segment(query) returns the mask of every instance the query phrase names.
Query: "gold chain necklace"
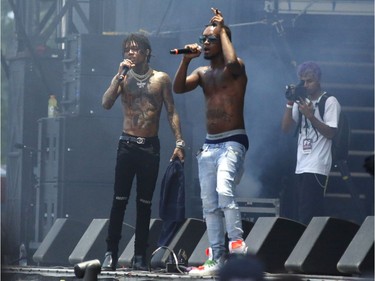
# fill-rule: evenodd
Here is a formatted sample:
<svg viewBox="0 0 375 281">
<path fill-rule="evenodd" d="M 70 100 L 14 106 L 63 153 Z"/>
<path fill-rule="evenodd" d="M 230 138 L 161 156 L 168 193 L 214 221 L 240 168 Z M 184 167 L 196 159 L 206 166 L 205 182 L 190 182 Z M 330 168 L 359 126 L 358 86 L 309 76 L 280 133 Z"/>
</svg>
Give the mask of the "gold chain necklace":
<svg viewBox="0 0 375 281">
<path fill-rule="evenodd" d="M 149 69 L 145 74 L 141 75 L 134 72 L 132 68 L 131 70 L 130 68 L 129 73 L 136 81 L 137 79 L 137 85 L 139 89 L 144 88 L 146 84 L 145 80 L 149 79 L 153 72 L 152 68 L 149 68 Z"/>
</svg>

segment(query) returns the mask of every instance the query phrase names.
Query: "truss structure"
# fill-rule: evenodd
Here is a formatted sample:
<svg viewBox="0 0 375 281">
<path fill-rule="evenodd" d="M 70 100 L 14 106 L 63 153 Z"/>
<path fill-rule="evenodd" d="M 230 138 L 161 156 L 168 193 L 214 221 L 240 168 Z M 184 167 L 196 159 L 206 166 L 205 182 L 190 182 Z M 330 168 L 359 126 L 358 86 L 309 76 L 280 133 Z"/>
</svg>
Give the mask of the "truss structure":
<svg viewBox="0 0 375 281">
<path fill-rule="evenodd" d="M 346 15 L 369 16 L 374 16 L 374 0 L 275 0 L 269 1 L 265 0 L 265 9 L 269 11 L 276 11 L 282 14 L 306 14 L 329 15 Z"/>
</svg>

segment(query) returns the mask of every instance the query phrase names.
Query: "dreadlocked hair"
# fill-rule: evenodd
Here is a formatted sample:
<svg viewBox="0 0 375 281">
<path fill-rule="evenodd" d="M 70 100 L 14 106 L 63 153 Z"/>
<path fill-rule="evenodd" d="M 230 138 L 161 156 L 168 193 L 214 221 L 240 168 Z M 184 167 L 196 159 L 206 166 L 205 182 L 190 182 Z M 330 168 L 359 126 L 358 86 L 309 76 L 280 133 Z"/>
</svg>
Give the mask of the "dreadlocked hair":
<svg viewBox="0 0 375 281">
<path fill-rule="evenodd" d="M 137 45 L 140 50 L 145 53 L 146 53 L 147 48 L 149 51 L 149 53 L 147 57 L 147 62 L 150 62 L 151 54 L 152 48 L 151 50 L 151 45 L 147 37 L 144 35 L 140 33 L 131 33 L 131 34 L 127 36 L 124 40 L 122 45 L 123 53 L 125 52 L 126 47 L 130 45 L 133 42 Z"/>
</svg>

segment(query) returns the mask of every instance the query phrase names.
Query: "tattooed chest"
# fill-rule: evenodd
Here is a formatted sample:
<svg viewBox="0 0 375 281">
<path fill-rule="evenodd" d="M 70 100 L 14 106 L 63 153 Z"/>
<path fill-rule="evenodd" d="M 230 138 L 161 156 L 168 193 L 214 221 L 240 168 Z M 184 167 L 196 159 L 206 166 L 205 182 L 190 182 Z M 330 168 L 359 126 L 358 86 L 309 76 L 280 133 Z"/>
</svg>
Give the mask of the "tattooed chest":
<svg viewBox="0 0 375 281">
<path fill-rule="evenodd" d="M 149 92 L 143 89 L 130 93 L 126 94 L 124 98 L 124 103 L 126 115 L 128 120 L 131 124 L 131 127 L 144 128 L 148 126 L 149 124 L 153 124 L 158 117 L 162 104 L 162 102 L 158 95 Z"/>
<path fill-rule="evenodd" d="M 129 84 L 126 91 L 124 100 L 128 107 L 134 107 L 138 108 L 140 106 L 152 107 L 157 108 L 162 104 L 160 91 L 154 88 L 151 83 L 147 83 L 142 87 L 138 87 L 135 80 L 132 80 Z"/>
</svg>

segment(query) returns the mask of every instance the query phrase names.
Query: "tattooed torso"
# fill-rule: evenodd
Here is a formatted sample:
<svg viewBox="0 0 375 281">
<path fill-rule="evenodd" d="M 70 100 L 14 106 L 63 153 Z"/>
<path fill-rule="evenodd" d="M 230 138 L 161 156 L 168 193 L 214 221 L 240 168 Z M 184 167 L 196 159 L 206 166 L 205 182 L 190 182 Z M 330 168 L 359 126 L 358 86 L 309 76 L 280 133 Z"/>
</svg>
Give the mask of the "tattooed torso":
<svg viewBox="0 0 375 281">
<path fill-rule="evenodd" d="M 245 74 L 235 78 L 229 75 L 221 69 L 212 70 L 211 67 L 202 67 L 199 72 L 201 79 L 201 85 L 204 91 L 206 106 L 206 125 L 208 133 L 215 134 L 231 130 L 244 128 L 243 110 L 245 93 L 247 78 Z"/>
<path fill-rule="evenodd" d="M 121 96 L 124 113 L 124 131 L 130 134 L 138 136 L 156 136 L 159 128 L 159 123 L 160 115 L 163 104 L 163 92 L 168 89 L 169 78 L 162 72 L 158 72 L 154 70 L 152 76 L 143 82 L 143 85 L 133 77 L 128 77 L 124 86 L 122 95 Z"/>
</svg>

